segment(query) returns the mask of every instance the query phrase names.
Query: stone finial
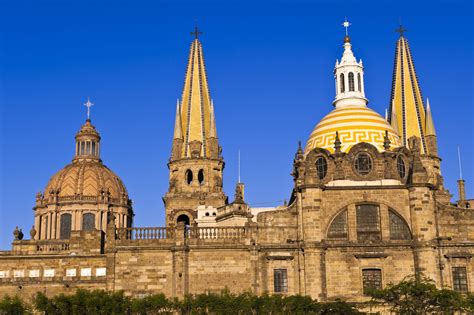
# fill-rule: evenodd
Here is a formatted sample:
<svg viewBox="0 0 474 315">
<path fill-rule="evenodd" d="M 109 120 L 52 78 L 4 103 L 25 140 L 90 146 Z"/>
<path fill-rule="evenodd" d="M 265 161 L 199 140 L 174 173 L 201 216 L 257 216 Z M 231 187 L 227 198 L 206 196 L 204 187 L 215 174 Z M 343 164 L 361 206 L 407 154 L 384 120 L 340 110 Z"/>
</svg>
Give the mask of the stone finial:
<svg viewBox="0 0 474 315">
<path fill-rule="evenodd" d="M 388 130 L 385 130 L 384 140 L 383 145 L 385 150 L 388 151 L 390 150 L 390 146 L 391 142 L 388 136 Z"/>
<path fill-rule="evenodd" d="M 298 142 L 298 147 L 297 151 L 295 155 L 295 161 L 298 161 L 303 159 L 303 152 L 301 144 L 301 141 Z"/>
<path fill-rule="evenodd" d="M 29 233 L 30 233 L 30 240 L 34 240 L 37 233 L 37 232 L 34 227 L 34 225 L 33 225 Z"/>
<path fill-rule="evenodd" d="M 20 231 L 18 227 L 17 225 L 13 232 L 14 238 L 14 240 L 19 240 Z"/>
<path fill-rule="evenodd" d="M 340 153 L 341 151 L 341 142 L 339 138 L 338 131 L 336 131 L 336 134 L 334 144 L 335 153 Z"/>
<path fill-rule="evenodd" d="M 24 236 L 24 232 L 23 234 L 22 229 L 19 229 L 18 240 L 23 240 Z"/>
<path fill-rule="evenodd" d="M 244 203 L 244 184 L 242 183 L 237 183 L 235 191 L 235 198 L 234 202 L 239 203 Z"/>
</svg>

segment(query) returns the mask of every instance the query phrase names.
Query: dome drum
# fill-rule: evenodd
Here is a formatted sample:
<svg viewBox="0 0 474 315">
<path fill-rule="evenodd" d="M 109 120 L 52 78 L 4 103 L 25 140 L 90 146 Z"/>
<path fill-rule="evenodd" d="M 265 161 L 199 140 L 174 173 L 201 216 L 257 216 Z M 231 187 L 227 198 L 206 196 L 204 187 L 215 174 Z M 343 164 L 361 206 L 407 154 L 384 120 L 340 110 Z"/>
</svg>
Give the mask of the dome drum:
<svg viewBox="0 0 474 315">
<path fill-rule="evenodd" d="M 331 185 L 331 182 L 338 181 L 351 181 L 353 185 L 357 185 L 356 182 L 365 182 L 376 181 L 379 185 L 381 180 L 384 180 L 392 185 L 403 185 L 409 182 L 409 175 L 411 167 L 412 154 L 404 147 L 389 151 L 381 152 L 373 145 L 369 143 L 359 143 L 351 148 L 348 153 L 343 152 L 337 153 L 331 153 L 327 150 L 322 148 L 316 148 L 307 153 L 302 164 L 302 169 L 297 172 L 303 174 L 301 184 L 322 186 Z"/>
</svg>

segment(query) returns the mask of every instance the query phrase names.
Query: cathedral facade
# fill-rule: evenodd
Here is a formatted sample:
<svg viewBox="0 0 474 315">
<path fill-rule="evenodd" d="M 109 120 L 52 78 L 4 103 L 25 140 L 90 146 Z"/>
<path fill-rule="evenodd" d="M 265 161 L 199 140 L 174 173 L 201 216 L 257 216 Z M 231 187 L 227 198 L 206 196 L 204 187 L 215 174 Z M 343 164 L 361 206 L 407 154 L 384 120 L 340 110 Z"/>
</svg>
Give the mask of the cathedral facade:
<svg viewBox="0 0 474 315">
<path fill-rule="evenodd" d="M 463 292 L 474 292 L 474 201 L 466 198 L 463 179 L 458 181 L 460 200 L 451 203 L 451 195 L 444 187 L 437 147 L 437 137 L 429 103 L 423 99 L 408 41 L 401 31 L 396 46 L 390 109 L 384 117 L 369 108 L 365 92 L 363 63 L 356 60 L 349 35 L 344 38 L 342 58 L 335 63 L 334 74 L 336 91 L 332 110 L 316 124 L 304 148 L 300 144 L 295 154 L 292 175 L 294 184 L 289 202 L 273 208 L 256 208 L 246 203 L 243 183 L 237 183 L 232 202 L 223 190 L 223 174 L 225 165 L 218 137 L 213 102 L 210 95 L 202 47 L 197 30 L 190 49 L 182 96 L 177 104 L 169 167 L 169 189 L 163 197 L 166 221 L 165 227 L 137 227 L 133 225 L 134 212 L 125 186 L 118 176 L 104 165 L 100 157 L 100 135 L 88 118 L 75 137 L 76 145 L 74 160 L 50 179 L 44 191 L 37 194 L 34 209 L 34 223 L 28 240 L 21 229 L 15 229 L 12 250 L 0 252 L 0 295 L 16 293 L 27 298 L 39 291 L 49 294 L 72 293 L 78 288 L 119 291 L 135 296 L 162 293 L 170 297 L 228 289 L 233 292 L 249 291 L 255 294 L 302 294 L 324 301 L 340 298 L 351 301 L 365 301 L 365 289 L 384 287 L 409 275 L 423 273 L 434 280 L 437 286 Z"/>
</svg>

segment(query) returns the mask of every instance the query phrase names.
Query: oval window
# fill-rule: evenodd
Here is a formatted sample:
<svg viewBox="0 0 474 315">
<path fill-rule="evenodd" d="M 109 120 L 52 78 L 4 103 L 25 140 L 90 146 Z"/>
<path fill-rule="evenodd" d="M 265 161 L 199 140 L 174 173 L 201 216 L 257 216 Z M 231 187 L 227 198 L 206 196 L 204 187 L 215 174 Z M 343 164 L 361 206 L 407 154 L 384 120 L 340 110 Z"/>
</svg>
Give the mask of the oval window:
<svg viewBox="0 0 474 315">
<path fill-rule="evenodd" d="M 325 158 L 323 157 L 318 157 L 316 160 L 316 165 L 317 175 L 320 180 L 324 179 L 326 177 L 327 171 L 327 162 Z"/>
<path fill-rule="evenodd" d="M 372 160 L 369 154 L 365 153 L 359 153 L 356 158 L 355 163 L 355 168 L 357 172 L 361 175 L 366 175 L 370 173 L 372 169 Z"/>
<path fill-rule="evenodd" d="M 204 180 L 204 173 L 203 169 L 200 169 L 198 173 L 198 180 L 199 184 L 203 184 Z"/>
<path fill-rule="evenodd" d="M 185 175 L 187 184 L 190 185 L 192 183 L 193 179 L 193 175 L 192 171 L 188 169 L 189 170 L 187 170 Z"/>
<path fill-rule="evenodd" d="M 405 178 L 406 172 L 406 168 L 404 159 L 399 155 L 398 157 L 397 155 L 397 168 L 398 174 L 402 179 Z"/>
</svg>

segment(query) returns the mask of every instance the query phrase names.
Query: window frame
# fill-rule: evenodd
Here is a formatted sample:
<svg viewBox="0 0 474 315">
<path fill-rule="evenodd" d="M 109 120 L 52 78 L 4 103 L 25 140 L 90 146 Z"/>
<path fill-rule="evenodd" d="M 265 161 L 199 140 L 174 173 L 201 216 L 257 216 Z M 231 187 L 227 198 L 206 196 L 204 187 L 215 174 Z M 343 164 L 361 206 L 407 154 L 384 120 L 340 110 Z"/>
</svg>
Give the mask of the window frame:
<svg viewBox="0 0 474 315">
<path fill-rule="evenodd" d="M 467 266 L 452 266 L 451 269 L 452 281 L 452 285 L 453 291 L 455 291 L 461 293 L 469 293 L 469 281 L 468 277 Z M 464 270 L 464 275 L 463 273 L 464 278 L 458 278 L 456 282 L 455 279 L 455 274 L 454 269 L 459 270 Z M 466 283 L 460 283 L 463 279 Z M 459 286 L 465 287 L 465 289 L 464 289 Z"/>
<path fill-rule="evenodd" d="M 353 167 L 357 175 L 365 177 L 370 175 L 373 171 L 374 169 L 374 165 L 373 158 L 371 154 L 365 151 L 356 154 L 353 163 Z M 362 156 L 366 156 L 369 163 L 368 164 L 368 169 L 366 170 L 361 170 L 359 164 L 360 164 L 359 160 Z"/>
<path fill-rule="evenodd" d="M 283 294 L 288 293 L 288 272 L 287 268 L 275 268 L 273 269 L 274 289 L 274 293 L 279 294 Z"/>
<path fill-rule="evenodd" d="M 354 92 L 355 90 L 355 81 L 354 74 L 353 72 L 349 72 L 348 77 L 349 92 Z"/>
<path fill-rule="evenodd" d="M 383 289 L 383 275 L 382 268 L 376 267 L 365 267 L 361 269 L 361 273 L 362 289 L 364 295 L 367 295 L 367 290 L 379 290 Z M 379 272 L 378 273 L 379 277 L 378 281 L 379 283 L 378 287 L 372 286 L 366 286 L 366 281 L 365 273 L 369 272 L 373 272 L 375 271 Z"/>
<path fill-rule="evenodd" d="M 359 242 L 367 242 L 367 241 L 371 242 L 375 241 L 377 242 L 382 241 L 381 218 L 381 210 L 379 204 L 371 203 L 360 203 L 356 204 L 355 215 L 356 228 L 357 240 Z M 370 228 L 370 223 L 366 219 L 364 223 L 364 221 L 359 219 L 367 216 L 360 214 L 359 216 L 359 209 L 362 210 L 361 206 L 370 206 L 375 208 L 377 216 L 375 221 L 376 223 L 375 228 Z M 377 237 L 373 236 L 377 235 Z"/>
<path fill-rule="evenodd" d="M 327 175 L 328 171 L 328 164 L 327 159 L 323 156 L 318 156 L 315 161 L 316 173 L 319 180 L 323 180 Z M 318 163 L 319 161 L 323 161 L 322 165 L 319 165 Z M 322 170 L 321 168 L 322 166 Z"/>
<path fill-rule="evenodd" d="M 349 238 L 349 232 L 348 217 L 349 213 L 347 209 L 338 212 L 329 223 L 326 235 L 327 240 L 334 241 L 347 241 Z M 335 222 L 337 220 L 342 217 L 346 218 L 345 219 L 345 225 L 344 223 L 345 229 L 345 237 L 339 237 L 337 233 L 335 237 L 330 237 L 331 229 L 334 224 L 339 224 Z"/>
</svg>

